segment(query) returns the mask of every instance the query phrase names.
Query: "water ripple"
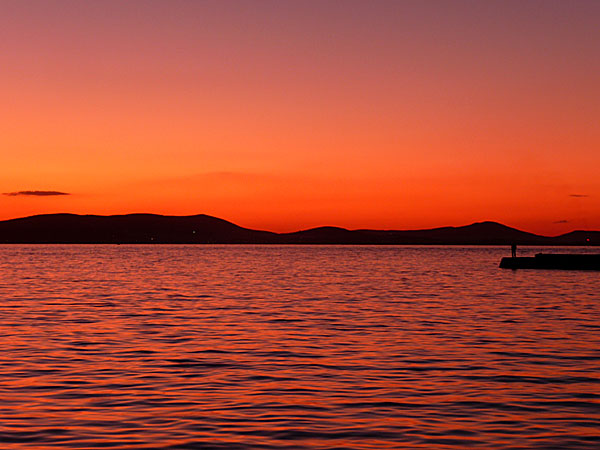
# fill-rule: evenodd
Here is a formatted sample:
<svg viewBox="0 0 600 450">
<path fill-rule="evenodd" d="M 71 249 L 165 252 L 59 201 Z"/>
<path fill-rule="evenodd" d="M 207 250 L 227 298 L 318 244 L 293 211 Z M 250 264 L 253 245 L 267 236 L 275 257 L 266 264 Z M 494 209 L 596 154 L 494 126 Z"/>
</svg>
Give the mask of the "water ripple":
<svg viewBox="0 0 600 450">
<path fill-rule="evenodd" d="M 498 271 L 497 264 L 506 249 L 442 247 L 262 246 L 28 246 L 0 246 L 0 448 L 147 449 L 447 449 L 600 448 L 600 426 L 600 277 L 593 272 Z"/>
</svg>

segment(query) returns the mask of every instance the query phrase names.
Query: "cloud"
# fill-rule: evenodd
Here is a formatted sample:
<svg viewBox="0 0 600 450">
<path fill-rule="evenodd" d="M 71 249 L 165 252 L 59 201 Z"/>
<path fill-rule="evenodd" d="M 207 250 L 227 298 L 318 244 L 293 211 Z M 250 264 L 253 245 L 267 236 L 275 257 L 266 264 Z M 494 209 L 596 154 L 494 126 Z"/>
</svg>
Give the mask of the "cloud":
<svg viewBox="0 0 600 450">
<path fill-rule="evenodd" d="M 569 194 L 570 197 L 579 198 L 586 198 L 590 196 L 586 194 L 585 194 Z"/>
<path fill-rule="evenodd" d="M 32 191 L 20 191 L 5 193 L 2 195 L 11 196 L 39 196 L 43 197 L 48 196 L 60 196 L 71 195 L 68 193 L 57 191 L 46 191 L 34 190 Z"/>
<path fill-rule="evenodd" d="M 562 224 L 570 222 L 567 220 L 557 220 L 559 221 L 555 221 L 552 223 L 557 224 Z"/>
</svg>

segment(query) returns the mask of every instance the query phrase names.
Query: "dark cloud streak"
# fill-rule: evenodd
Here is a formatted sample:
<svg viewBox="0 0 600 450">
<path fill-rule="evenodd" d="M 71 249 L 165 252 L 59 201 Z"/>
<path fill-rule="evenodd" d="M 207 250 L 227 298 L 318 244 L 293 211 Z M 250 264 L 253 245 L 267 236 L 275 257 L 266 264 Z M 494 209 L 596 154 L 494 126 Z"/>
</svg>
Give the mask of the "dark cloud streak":
<svg viewBox="0 0 600 450">
<path fill-rule="evenodd" d="M 34 190 L 32 191 L 19 191 L 15 192 L 3 193 L 3 195 L 10 196 L 38 196 L 42 197 L 49 196 L 60 196 L 71 195 L 68 193 L 57 191 L 46 191 Z"/>
<path fill-rule="evenodd" d="M 590 196 L 586 194 L 585 194 L 569 194 L 569 197 L 578 198 L 586 198 Z"/>
</svg>

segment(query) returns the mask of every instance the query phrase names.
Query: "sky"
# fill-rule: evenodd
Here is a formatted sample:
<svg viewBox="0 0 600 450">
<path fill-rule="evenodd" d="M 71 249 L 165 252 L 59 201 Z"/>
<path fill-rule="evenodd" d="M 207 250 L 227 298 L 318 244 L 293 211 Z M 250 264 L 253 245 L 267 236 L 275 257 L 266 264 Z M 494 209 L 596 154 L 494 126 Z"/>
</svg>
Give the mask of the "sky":
<svg viewBox="0 0 600 450">
<path fill-rule="evenodd" d="M 449 1 L 263 0 L 65 1 L 1 0 L 0 9 L 0 217 L 6 219 L 44 213 L 117 214 L 140 212 L 175 215 L 210 214 L 253 228 L 285 232 L 327 224 L 349 228 L 416 229 L 492 220 L 533 232 L 554 235 L 576 229 L 600 229 L 600 2 L 596 0 L 457 0 Z"/>
</svg>

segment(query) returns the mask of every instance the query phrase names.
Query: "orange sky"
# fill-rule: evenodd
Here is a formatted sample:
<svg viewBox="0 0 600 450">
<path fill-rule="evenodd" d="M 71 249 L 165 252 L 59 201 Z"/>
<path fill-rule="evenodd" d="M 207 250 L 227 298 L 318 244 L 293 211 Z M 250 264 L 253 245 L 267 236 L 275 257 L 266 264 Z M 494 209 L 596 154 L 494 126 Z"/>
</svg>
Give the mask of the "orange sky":
<svg viewBox="0 0 600 450">
<path fill-rule="evenodd" d="M 54 212 L 105 214 L 144 212 L 180 215 L 206 213 L 249 227 L 286 231 L 326 224 L 354 228 L 421 228 L 493 220 L 538 233 L 557 234 L 579 228 L 600 229 L 600 26 L 600 1 L 514 1 L 216 1 L 10 1 L 0 2 L 0 193 L 27 191 L 63 191 L 67 196 L 0 195 L 0 219 Z"/>
</svg>

